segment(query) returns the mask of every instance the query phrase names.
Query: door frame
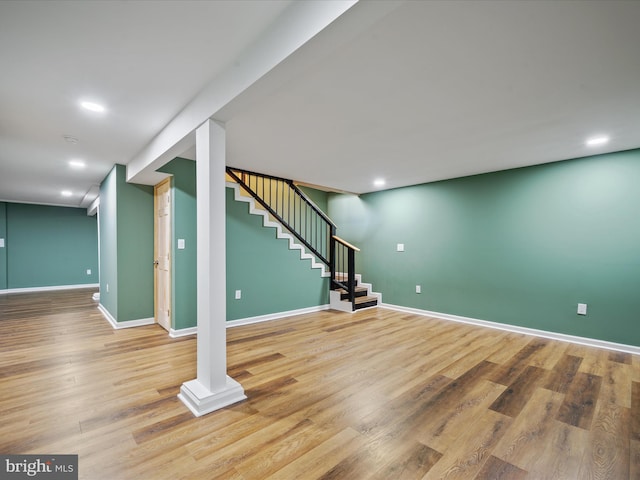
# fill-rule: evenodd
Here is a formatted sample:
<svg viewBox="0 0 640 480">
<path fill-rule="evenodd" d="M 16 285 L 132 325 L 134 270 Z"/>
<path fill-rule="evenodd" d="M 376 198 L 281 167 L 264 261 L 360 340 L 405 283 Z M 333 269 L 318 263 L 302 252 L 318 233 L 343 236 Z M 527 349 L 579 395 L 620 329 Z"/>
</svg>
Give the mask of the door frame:
<svg viewBox="0 0 640 480">
<path fill-rule="evenodd" d="M 158 311 L 158 248 L 159 241 L 158 222 L 159 197 L 166 192 L 169 196 L 170 203 L 172 203 L 171 190 L 171 176 L 154 185 L 154 322 L 166 329 L 170 333 L 171 325 L 171 311 L 173 310 L 172 301 L 172 284 L 171 280 L 173 255 L 171 250 L 172 246 L 172 213 L 171 204 L 168 213 L 169 240 L 167 248 L 169 249 L 167 289 L 166 294 L 168 298 L 169 309 L 167 326 L 163 325 L 159 320 Z"/>
</svg>

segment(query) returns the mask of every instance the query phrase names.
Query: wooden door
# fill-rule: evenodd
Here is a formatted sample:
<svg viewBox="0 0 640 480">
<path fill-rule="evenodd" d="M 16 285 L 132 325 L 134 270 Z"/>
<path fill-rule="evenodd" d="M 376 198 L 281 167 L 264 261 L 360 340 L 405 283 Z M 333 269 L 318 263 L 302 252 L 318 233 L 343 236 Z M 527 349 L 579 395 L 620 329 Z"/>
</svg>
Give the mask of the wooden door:
<svg viewBox="0 0 640 480">
<path fill-rule="evenodd" d="M 155 239 L 154 243 L 155 261 L 154 290 L 155 310 L 155 321 L 169 332 L 171 325 L 171 229 L 171 204 L 170 177 L 155 186 L 154 193 L 154 225 Z"/>
</svg>

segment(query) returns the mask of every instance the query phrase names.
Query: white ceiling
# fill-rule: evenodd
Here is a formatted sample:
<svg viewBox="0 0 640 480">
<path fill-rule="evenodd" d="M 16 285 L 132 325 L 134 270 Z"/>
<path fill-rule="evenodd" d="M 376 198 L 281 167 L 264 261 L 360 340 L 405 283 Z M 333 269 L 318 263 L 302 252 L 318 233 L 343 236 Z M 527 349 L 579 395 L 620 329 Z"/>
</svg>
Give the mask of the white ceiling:
<svg viewBox="0 0 640 480">
<path fill-rule="evenodd" d="M 240 53 L 258 39 L 262 31 L 290 4 L 292 0 L 264 1 L 45 1 L 0 1 L 0 199 L 9 201 L 78 205 L 92 185 L 100 183 L 115 163 L 127 164 L 213 77 L 231 64 Z M 86 98 L 104 102 L 109 111 L 103 116 L 80 110 L 77 102 Z M 87 168 L 81 172 L 68 169 L 67 160 L 77 157 L 86 160 Z M 72 135 L 80 141 L 75 145 L 65 142 L 63 135 Z M 62 189 L 72 190 L 73 196 L 67 199 L 59 195 Z"/>
<path fill-rule="evenodd" d="M 229 164 L 259 171 L 266 166 L 274 174 L 354 192 L 371 191 L 374 177 L 386 177 L 388 188 L 578 157 L 598 153 L 640 147 L 640 2 L 532 1 L 484 1 L 458 2 L 412 1 L 403 3 L 371 27 L 360 32 L 320 59 L 305 53 L 331 37 L 357 29 L 360 3 L 338 20 L 345 28 L 329 28 L 295 54 L 315 60 L 282 81 L 280 87 L 228 120 Z M 603 132 L 611 136 L 610 144 L 594 151 L 583 145 L 586 138 Z M 290 60 L 272 74 L 286 72 Z"/>
<path fill-rule="evenodd" d="M 227 122 L 227 164 L 341 190 L 361 193 L 373 190 L 373 178 L 386 177 L 388 188 L 640 147 L 640 1 L 504 1 L 361 1 L 219 111 L 211 111 L 211 117 Z M 260 43 L 261 36 L 294 1 L 256 1 L 0 2 L 0 151 L 0 200 L 84 206 L 82 199 L 93 185 L 99 184 L 114 163 L 128 163 L 193 99 L 244 52 Z M 76 102 L 85 96 L 105 102 L 109 111 L 101 116 L 80 111 Z M 586 138 L 598 134 L 611 135 L 610 144 L 592 150 L 583 145 Z M 83 157 L 89 166 L 82 172 L 71 171 L 65 163 L 72 157 Z M 78 145 L 66 143 L 63 134 L 78 137 Z M 61 189 L 72 189 L 74 196 L 67 199 L 60 196 Z"/>
</svg>

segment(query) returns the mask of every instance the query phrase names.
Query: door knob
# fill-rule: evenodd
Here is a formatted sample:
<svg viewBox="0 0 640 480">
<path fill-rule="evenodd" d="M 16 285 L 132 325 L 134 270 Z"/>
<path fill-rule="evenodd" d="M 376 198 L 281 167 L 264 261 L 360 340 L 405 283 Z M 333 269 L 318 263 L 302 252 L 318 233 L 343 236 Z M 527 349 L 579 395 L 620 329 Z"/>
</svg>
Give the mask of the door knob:
<svg viewBox="0 0 640 480">
<path fill-rule="evenodd" d="M 158 266 L 159 265 L 159 261 L 157 260 L 156 259 L 153 263 L 154 266 Z"/>
</svg>

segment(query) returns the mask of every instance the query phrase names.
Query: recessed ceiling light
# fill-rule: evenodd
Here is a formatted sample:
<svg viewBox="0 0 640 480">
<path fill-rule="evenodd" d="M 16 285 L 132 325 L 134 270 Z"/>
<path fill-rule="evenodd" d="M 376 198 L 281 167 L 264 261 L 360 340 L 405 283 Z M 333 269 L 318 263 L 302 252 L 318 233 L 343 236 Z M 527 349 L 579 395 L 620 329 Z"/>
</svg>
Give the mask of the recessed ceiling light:
<svg viewBox="0 0 640 480">
<path fill-rule="evenodd" d="M 599 136 L 597 137 L 593 137 L 587 140 L 586 143 L 587 146 L 597 146 L 602 145 L 608 143 L 609 139 L 609 137 L 605 136 Z"/>
<path fill-rule="evenodd" d="M 86 165 L 84 161 L 75 159 L 74 160 L 70 160 L 68 163 L 70 167 L 77 169 L 81 169 L 86 167 Z"/>
<path fill-rule="evenodd" d="M 68 197 L 72 196 L 72 192 L 68 190 L 63 190 L 62 192 L 61 190 L 61 195 L 67 197 Z"/>
<path fill-rule="evenodd" d="M 375 181 L 374 179 L 373 185 L 376 187 L 381 187 L 385 185 L 386 183 L 384 179 L 376 179 Z"/>
<path fill-rule="evenodd" d="M 94 102 L 86 101 L 82 101 L 80 104 L 83 108 L 90 111 L 95 112 L 101 113 L 105 111 L 105 107 L 102 105 Z"/>
</svg>

